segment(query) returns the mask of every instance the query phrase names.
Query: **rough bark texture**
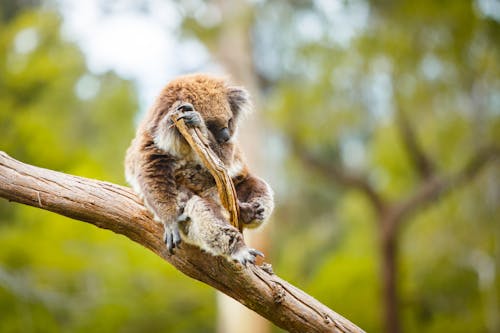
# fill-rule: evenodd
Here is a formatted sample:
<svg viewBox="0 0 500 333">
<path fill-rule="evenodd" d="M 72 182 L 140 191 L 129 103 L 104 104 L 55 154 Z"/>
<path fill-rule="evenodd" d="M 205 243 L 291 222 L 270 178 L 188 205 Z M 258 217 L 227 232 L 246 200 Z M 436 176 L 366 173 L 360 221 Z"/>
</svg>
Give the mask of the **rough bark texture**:
<svg viewBox="0 0 500 333">
<path fill-rule="evenodd" d="M 162 239 L 163 227 L 153 221 L 152 217 L 133 192 L 129 188 L 105 182 L 78 177 L 21 163 L 0 151 L 0 196 L 6 199 L 51 211 L 75 219 L 80 220 L 125 236 L 149 249 L 170 263 L 182 272 L 219 290 L 265 317 L 278 326 L 292 332 L 362 332 L 362 330 L 312 297 L 273 274 L 269 265 L 260 267 L 252 265 L 245 267 L 228 261 L 224 258 L 212 256 L 184 243 L 174 256 L 169 254 Z"/>
</svg>

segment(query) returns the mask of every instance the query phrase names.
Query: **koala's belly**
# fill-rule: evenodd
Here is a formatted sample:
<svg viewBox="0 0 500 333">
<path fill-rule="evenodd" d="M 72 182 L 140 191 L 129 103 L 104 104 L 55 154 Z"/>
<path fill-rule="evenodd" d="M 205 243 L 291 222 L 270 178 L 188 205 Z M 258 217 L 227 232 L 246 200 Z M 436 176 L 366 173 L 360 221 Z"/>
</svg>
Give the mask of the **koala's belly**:
<svg viewBox="0 0 500 333">
<path fill-rule="evenodd" d="M 208 191 L 212 188 L 216 187 L 215 181 L 213 177 L 208 170 L 197 164 L 188 164 L 175 170 L 174 175 L 176 183 L 179 188 L 184 188 L 194 193 L 192 194 L 202 195 Z"/>
</svg>

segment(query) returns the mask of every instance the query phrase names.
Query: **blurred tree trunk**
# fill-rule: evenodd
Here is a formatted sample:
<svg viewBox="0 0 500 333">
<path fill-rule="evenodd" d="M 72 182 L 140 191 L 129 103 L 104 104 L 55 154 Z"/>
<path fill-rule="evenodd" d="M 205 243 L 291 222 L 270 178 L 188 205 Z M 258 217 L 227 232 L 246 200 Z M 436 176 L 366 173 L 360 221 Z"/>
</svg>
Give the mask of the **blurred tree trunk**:
<svg viewBox="0 0 500 333">
<path fill-rule="evenodd" d="M 400 324 L 397 287 L 397 269 L 398 239 L 397 235 L 391 230 L 384 230 L 382 226 L 380 238 L 381 254 L 381 269 L 382 291 L 384 313 L 383 314 L 386 332 L 391 333 L 400 333 Z M 389 224 L 389 223 L 381 217 L 380 225 L 385 226 Z"/>
<path fill-rule="evenodd" d="M 241 143 L 251 170 L 257 174 L 262 175 L 263 168 L 262 143 L 261 119 L 258 112 L 259 100 L 259 88 L 253 65 L 251 39 L 251 25 L 253 17 L 253 10 L 245 1 L 225 1 L 221 0 L 216 3 L 224 19 L 215 45 L 214 54 L 230 75 L 232 81 L 245 87 L 251 94 L 254 107 L 254 113 L 245 119 L 245 126 L 240 128 L 239 139 Z M 218 305 L 218 324 L 217 329 L 219 333 L 249 333 L 254 332 L 265 333 L 270 332 L 270 326 L 267 320 L 222 293 L 218 293 L 217 297 Z M 245 240 L 248 245 L 268 254 L 268 236 L 266 231 L 259 230 L 255 232 L 245 231 Z"/>
<path fill-rule="evenodd" d="M 409 155 L 415 169 L 420 176 L 419 182 L 407 196 L 396 200 L 388 200 L 375 188 L 371 184 L 366 176 L 353 173 L 345 167 L 330 163 L 317 158 L 303 147 L 296 141 L 294 146 L 296 155 L 307 165 L 324 176 L 328 180 L 345 187 L 355 188 L 364 194 L 372 205 L 377 215 L 376 220 L 379 232 L 380 249 L 382 294 L 383 302 L 383 322 L 387 333 L 401 333 L 399 310 L 399 300 L 397 284 L 398 278 L 398 272 L 397 259 L 399 251 L 398 245 L 401 227 L 410 221 L 412 217 L 426 207 L 436 203 L 445 196 L 460 187 L 474 180 L 488 164 L 492 163 L 500 158 L 500 147 L 493 145 L 487 145 L 476 150 L 461 169 L 453 173 L 436 170 L 436 163 L 428 157 L 421 147 L 414 130 L 403 112 L 399 110 L 397 119 L 402 141 Z"/>
</svg>

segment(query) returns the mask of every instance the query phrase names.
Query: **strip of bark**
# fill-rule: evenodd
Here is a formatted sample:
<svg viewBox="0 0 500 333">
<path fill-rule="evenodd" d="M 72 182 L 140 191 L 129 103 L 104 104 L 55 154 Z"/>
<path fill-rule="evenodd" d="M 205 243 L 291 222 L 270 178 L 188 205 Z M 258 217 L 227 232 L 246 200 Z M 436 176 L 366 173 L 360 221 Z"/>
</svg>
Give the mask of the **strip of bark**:
<svg viewBox="0 0 500 333">
<path fill-rule="evenodd" d="M 10 157 L 4 152 L 0 152 L 0 196 L 8 200 L 44 209 L 121 234 L 151 250 L 185 274 L 217 289 L 240 302 L 282 328 L 291 332 L 363 332 L 360 328 L 307 294 L 273 274 L 270 265 L 244 267 L 239 264 L 230 262 L 222 257 L 216 257 L 202 252 L 199 248 L 185 244 L 171 256 L 168 252 L 162 240 L 163 227 L 153 221 L 152 217 L 131 189 L 110 183 L 70 175 L 25 164 Z"/>
<path fill-rule="evenodd" d="M 234 226 L 241 232 L 243 227 L 239 219 L 239 209 L 235 187 L 228 173 L 224 164 L 212 150 L 200 131 L 199 129 L 187 127 L 183 119 L 179 116 L 183 114 L 173 114 L 171 118 L 174 124 L 181 134 L 186 140 L 195 153 L 199 156 L 204 165 L 209 171 L 215 180 L 219 195 L 222 204 L 230 214 L 230 223 Z"/>
</svg>

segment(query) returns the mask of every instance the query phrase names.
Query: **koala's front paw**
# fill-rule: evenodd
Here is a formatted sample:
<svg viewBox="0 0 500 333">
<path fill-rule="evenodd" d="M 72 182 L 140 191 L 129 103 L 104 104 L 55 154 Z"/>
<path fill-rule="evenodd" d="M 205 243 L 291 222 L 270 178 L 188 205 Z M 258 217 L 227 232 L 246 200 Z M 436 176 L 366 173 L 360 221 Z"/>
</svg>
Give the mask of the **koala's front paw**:
<svg viewBox="0 0 500 333">
<path fill-rule="evenodd" d="M 201 116 L 197 111 L 187 111 L 189 112 L 184 112 L 181 118 L 183 118 L 186 125 L 192 127 L 199 127 L 203 124 Z"/>
<path fill-rule="evenodd" d="M 265 257 L 263 253 L 255 249 L 247 247 L 248 246 L 243 246 L 232 254 L 231 253 L 231 257 L 234 261 L 238 262 L 244 266 L 246 266 L 248 262 L 249 263 L 255 264 L 256 257 L 259 256 L 264 258 Z"/>
<path fill-rule="evenodd" d="M 203 123 L 201 116 L 194 108 L 192 104 L 188 103 L 183 103 L 178 106 L 177 105 L 176 111 L 180 113 L 178 119 L 184 119 L 185 124 L 192 127 L 200 127 Z"/>
<path fill-rule="evenodd" d="M 265 209 L 261 203 L 257 202 L 249 203 L 243 202 L 239 202 L 240 214 L 242 220 L 244 224 L 249 224 L 253 222 L 261 223 L 264 219 L 264 215 Z"/>
<path fill-rule="evenodd" d="M 177 221 L 169 223 L 165 223 L 164 226 L 164 241 L 170 254 L 174 254 L 173 253 L 174 248 L 178 248 L 181 242 L 181 239 L 179 231 L 179 219 L 177 219 Z"/>
</svg>

